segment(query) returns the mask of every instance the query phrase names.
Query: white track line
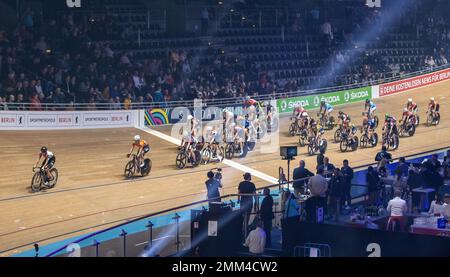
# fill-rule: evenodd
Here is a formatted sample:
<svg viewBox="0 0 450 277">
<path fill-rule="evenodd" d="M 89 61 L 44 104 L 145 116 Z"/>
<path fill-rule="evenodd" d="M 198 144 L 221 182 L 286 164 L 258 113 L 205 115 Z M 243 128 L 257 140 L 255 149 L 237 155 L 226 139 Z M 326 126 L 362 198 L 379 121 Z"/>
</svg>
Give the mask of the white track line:
<svg viewBox="0 0 450 277">
<path fill-rule="evenodd" d="M 223 163 L 227 165 L 243 172 L 248 172 L 252 174 L 254 176 L 270 183 L 270 184 L 274 184 L 278 183 L 278 179 L 256 170 L 249 167 L 228 159 L 223 159 Z M 135 127 L 138 129 L 145 132 L 164 140 L 174 144 L 179 145 L 181 144 L 181 140 L 170 136 L 156 130 L 148 128 L 143 128 Z"/>
</svg>

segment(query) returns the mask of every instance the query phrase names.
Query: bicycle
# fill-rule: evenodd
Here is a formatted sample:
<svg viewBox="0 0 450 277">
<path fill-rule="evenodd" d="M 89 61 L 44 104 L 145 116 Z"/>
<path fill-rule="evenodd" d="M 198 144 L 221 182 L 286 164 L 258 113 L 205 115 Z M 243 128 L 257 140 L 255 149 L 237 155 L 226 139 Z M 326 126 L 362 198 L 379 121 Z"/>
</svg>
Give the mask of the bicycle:
<svg viewBox="0 0 450 277">
<path fill-rule="evenodd" d="M 361 130 L 362 135 L 360 138 L 360 144 L 361 148 L 366 148 L 369 144 L 371 147 L 375 147 L 378 143 L 378 135 L 374 130 L 370 131 L 364 131 L 364 126 Z"/>
<path fill-rule="evenodd" d="M 217 145 L 217 149 L 213 150 L 211 144 L 208 142 L 204 148 L 201 151 L 202 162 L 205 164 L 207 164 L 211 161 L 219 162 L 223 161 L 225 151 L 223 146 L 221 146 Z"/>
<path fill-rule="evenodd" d="M 335 124 L 335 119 L 333 116 L 329 116 L 325 114 L 327 113 L 317 113 L 317 115 L 319 118 L 319 123 L 323 128 L 327 130 L 331 130 L 334 128 Z"/>
<path fill-rule="evenodd" d="M 359 140 L 357 136 L 352 136 L 351 134 L 349 135 L 345 133 L 342 134 L 342 139 L 340 143 L 340 148 L 341 152 L 345 152 L 349 149 L 351 149 L 351 151 L 356 151 L 358 147 L 359 143 Z"/>
<path fill-rule="evenodd" d="M 308 154 L 311 156 L 315 154 L 316 152 L 321 151 L 325 152 L 327 148 L 327 140 L 322 138 L 319 144 L 317 144 L 317 142 L 315 138 L 311 138 L 309 143 L 308 146 Z"/>
<path fill-rule="evenodd" d="M 140 173 L 142 177 L 146 176 L 150 173 L 152 166 L 152 162 L 150 158 L 148 158 L 144 159 L 144 165 L 141 167 L 136 154 L 132 154 L 130 159 L 127 163 L 124 170 L 124 176 L 127 178 L 133 178 L 136 173 Z"/>
<path fill-rule="evenodd" d="M 400 121 L 401 125 L 400 124 L 399 136 L 401 137 L 410 136 L 410 137 L 414 135 L 415 134 L 416 126 L 414 123 L 408 120 L 404 120 L 406 121 Z"/>
<path fill-rule="evenodd" d="M 235 155 L 236 153 L 240 153 L 241 151 L 241 147 L 239 142 L 238 142 L 236 138 L 233 142 L 228 142 L 225 148 L 225 157 L 228 159 L 232 159 Z"/>
<path fill-rule="evenodd" d="M 288 131 L 290 136 L 294 136 L 298 134 L 298 130 L 299 128 L 298 123 L 298 119 L 293 117 L 289 118 L 291 119 L 291 123 L 289 127 L 289 131 Z"/>
<path fill-rule="evenodd" d="M 392 131 L 392 135 L 390 131 L 389 133 L 384 132 L 383 134 L 382 141 L 382 145 L 385 146 L 386 146 L 387 150 L 394 150 L 398 149 L 399 145 L 399 136 L 394 132 L 396 131 Z"/>
<path fill-rule="evenodd" d="M 31 191 L 33 192 L 37 192 L 41 190 L 43 188 L 52 188 L 57 185 L 56 184 L 58 179 L 58 172 L 56 168 L 52 168 L 49 172 L 52 177 L 51 179 L 48 179 L 47 175 L 45 172 L 44 168 L 40 167 L 33 167 L 33 172 L 36 172 L 35 173 L 32 178 L 31 185 Z M 39 171 L 34 170 L 39 168 Z M 47 181 L 47 185 L 45 184 Z"/>
<path fill-rule="evenodd" d="M 440 113 L 435 111 L 436 112 L 430 112 L 428 109 L 427 114 L 427 126 L 430 126 L 435 125 L 435 126 L 439 125 L 440 121 Z"/>
<path fill-rule="evenodd" d="M 303 147 L 308 143 L 309 143 L 308 131 L 305 129 L 307 128 L 303 128 L 300 132 L 299 137 L 299 144 L 302 148 Z"/>
<path fill-rule="evenodd" d="M 188 163 L 192 164 L 193 167 L 197 167 L 200 163 L 202 161 L 202 157 L 200 151 L 199 151 L 196 146 L 194 149 L 189 149 L 185 147 L 182 147 L 182 148 L 176 157 L 176 167 L 179 169 L 184 169 L 187 165 Z M 192 152 L 195 156 L 195 160 L 192 159 L 191 154 Z"/>
</svg>

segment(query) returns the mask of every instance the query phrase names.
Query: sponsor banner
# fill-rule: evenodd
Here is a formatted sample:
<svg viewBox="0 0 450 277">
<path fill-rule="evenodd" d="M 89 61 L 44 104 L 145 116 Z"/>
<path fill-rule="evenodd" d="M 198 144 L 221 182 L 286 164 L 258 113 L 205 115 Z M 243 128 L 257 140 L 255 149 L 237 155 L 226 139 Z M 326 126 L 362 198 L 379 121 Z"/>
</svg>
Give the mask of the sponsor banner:
<svg viewBox="0 0 450 277">
<path fill-rule="evenodd" d="M 0 113 L 0 128 L 3 127 L 24 127 L 25 125 L 25 116 L 24 114 L 6 113 Z"/>
<path fill-rule="evenodd" d="M 379 87 L 381 86 L 377 85 L 374 85 L 376 86 L 372 86 L 372 99 L 375 99 L 380 97 L 379 94 Z"/>
<path fill-rule="evenodd" d="M 132 120 L 131 119 L 131 112 L 111 113 L 103 113 L 98 112 L 94 113 L 83 113 L 83 126 L 103 126 L 105 125 L 110 126 L 124 126 L 131 125 Z"/>
<path fill-rule="evenodd" d="M 295 104 L 300 104 L 307 110 L 319 108 L 322 100 L 325 100 L 332 105 L 339 105 L 356 102 L 363 101 L 366 99 L 372 99 L 372 87 L 367 87 L 354 89 L 335 92 L 322 94 L 312 95 L 303 96 L 277 100 L 277 107 L 280 113 L 285 113 L 292 112 L 294 108 Z"/>
<path fill-rule="evenodd" d="M 380 85 L 379 88 L 379 93 L 380 97 L 390 95 L 417 88 L 436 83 L 442 81 L 450 79 L 450 68 L 447 69 L 431 73 L 419 76 L 398 81 Z"/>
<path fill-rule="evenodd" d="M 0 112 L 0 129 L 8 130 L 27 129 L 35 129 L 33 130 L 45 129 L 83 128 L 134 127 L 133 115 L 135 111 L 115 111 L 93 112 L 44 112 L 16 112 L 9 111 L 7 112 Z"/>
</svg>

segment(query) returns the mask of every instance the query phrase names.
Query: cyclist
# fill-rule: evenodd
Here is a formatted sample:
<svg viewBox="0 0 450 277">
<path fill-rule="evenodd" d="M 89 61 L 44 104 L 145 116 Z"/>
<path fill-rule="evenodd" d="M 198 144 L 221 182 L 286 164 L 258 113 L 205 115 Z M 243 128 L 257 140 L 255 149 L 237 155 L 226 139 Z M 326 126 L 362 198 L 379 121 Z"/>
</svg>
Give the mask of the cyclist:
<svg viewBox="0 0 450 277">
<path fill-rule="evenodd" d="M 415 121 L 414 120 L 414 124 L 417 124 L 416 120 L 417 118 L 416 116 L 418 111 L 418 107 L 416 103 L 415 102 L 414 103 L 412 98 L 409 98 L 406 105 L 407 110 L 411 112 L 412 113 L 413 113 Z"/>
<path fill-rule="evenodd" d="M 323 136 L 325 132 L 324 128 L 321 127 L 316 133 L 315 137 L 316 141 L 316 145 L 318 146 L 322 146 L 322 136 Z"/>
<path fill-rule="evenodd" d="M 396 121 L 397 121 L 395 117 L 391 116 L 388 114 L 386 114 L 385 117 L 385 121 L 383 131 L 384 129 L 383 135 L 388 135 L 394 133 L 392 134 L 397 134 Z"/>
<path fill-rule="evenodd" d="M 374 118 L 366 117 L 363 120 L 363 127 L 364 133 L 362 134 L 366 134 L 368 135 L 375 130 L 375 120 Z"/>
<path fill-rule="evenodd" d="M 47 180 L 44 180 L 44 185 L 48 185 L 48 181 L 52 181 L 53 177 L 50 173 L 50 171 L 54 166 L 56 160 L 55 155 L 44 146 L 42 146 L 38 156 L 37 162 L 36 160 L 33 170 L 36 168 L 40 160 L 43 159 L 43 161 L 41 165 L 41 168 L 43 168 L 47 178 Z"/>
<path fill-rule="evenodd" d="M 339 117 L 338 117 L 341 122 L 342 126 L 344 130 L 348 128 L 351 121 L 350 116 L 349 118 L 348 114 L 344 113 L 343 111 L 339 111 Z"/>
<path fill-rule="evenodd" d="M 139 165 L 142 167 L 144 166 L 144 156 L 150 149 L 149 145 L 145 140 L 141 139 L 140 135 L 135 135 L 134 140 L 133 144 L 132 142 L 132 147 L 130 151 L 127 155 L 127 158 L 129 158 L 133 151 L 135 147 L 138 149 L 136 154 Z"/>
<path fill-rule="evenodd" d="M 320 106 L 319 114 L 323 114 L 321 115 L 328 119 L 330 115 L 333 110 L 333 106 L 324 100 L 322 100 Z"/>
<path fill-rule="evenodd" d="M 434 97 L 431 97 L 428 106 L 428 112 L 426 113 L 430 112 L 434 119 L 435 118 L 436 118 L 439 113 L 439 110 L 440 106 L 437 101 L 436 101 Z"/>
<path fill-rule="evenodd" d="M 245 132 L 242 126 L 237 125 L 234 123 L 232 123 L 230 127 L 234 130 L 234 141 L 236 141 L 240 146 L 240 154 L 238 155 L 242 156 L 243 154 L 244 145 L 245 137 Z"/>
<path fill-rule="evenodd" d="M 311 137 L 316 137 L 318 132 L 318 125 L 315 119 L 311 118 L 309 119 L 308 130 L 308 136 Z"/>
<path fill-rule="evenodd" d="M 405 107 L 403 111 L 401 122 L 406 123 L 409 121 L 410 123 L 414 125 L 415 123 L 415 115 L 409 109 Z"/>
<path fill-rule="evenodd" d="M 300 129 L 303 129 L 308 127 L 310 119 L 311 119 L 306 111 L 302 112 L 299 118 L 299 125 Z"/>
<path fill-rule="evenodd" d="M 365 109 L 368 109 L 368 114 L 369 118 L 373 118 L 374 117 L 374 113 L 377 108 L 376 104 L 372 101 L 370 99 L 366 99 L 365 104 Z"/>
<path fill-rule="evenodd" d="M 225 139 L 231 135 L 231 130 L 230 126 L 233 122 L 234 124 L 234 116 L 233 112 L 232 112 L 227 109 L 223 109 L 223 131 L 224 141 L 227 141 L 227 139 Z"/>
<path fill-rule="evenodd" d="M 244 100 L 244 108 L 247 108 L 251 106 L 256 106 L 258 103 L 259 102 L 253 99 L 249 96 L 246 96 Z"/>
</svg>

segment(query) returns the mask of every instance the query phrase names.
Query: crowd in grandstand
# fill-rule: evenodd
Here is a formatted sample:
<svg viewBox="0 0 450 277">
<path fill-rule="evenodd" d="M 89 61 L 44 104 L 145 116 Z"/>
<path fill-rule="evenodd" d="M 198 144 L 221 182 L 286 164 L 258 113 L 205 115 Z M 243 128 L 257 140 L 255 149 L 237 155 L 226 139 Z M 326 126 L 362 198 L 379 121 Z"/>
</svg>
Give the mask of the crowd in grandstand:
<svg viewBox="0 0 450 277">
<path fill-rule="evenodd" d="M 142 107 L 142 103 L 184 100 L 240 97 L 294 91 L 310 88 L 370 82 L 405 73 L 448 63 L 450 32 L 448 21 L 442 11 L 433 11 L 428 17 L 417 19 L 410 23 L 417 27 L 416 34 L 426 47 L 426 58 L 414 60 L 406 65 L 385 58 L 375 49 L 366 48 L 358 49 L 359 42 L 355 40 L 361 26 L 376 24 L 382 16 L 381 12 L 364 9 L 352 9 L 352 25 L 344 28 L 332 22 L 339 20 L 339 16 L 319 20 L 320 9 L 313 8 L 310 12 L 311 18 L 304 17 L 304 13 L 297 13 L 288 28 L 282 27 L 282 40 L 288 35 L 303 34 L 307 29 L 324 38 L 315 46 L 311 45 L 311 52 L 318 47 L 327 53 L 328 64 L 312 73 L 332 77 L 321 83 L 308 84 L 287 71 L 277 72 L 265 67 L 263 63 L 244 55 L 229 54 L 220 47 L 211 47 L 206 59 L 194 51 L 173 49 L 159 57 L 140 59 L 129 49 L 116 49 L 110 41 L 126 41 L 135 39 L 132 22 L 127 25 L 119 25 L 116 16 L 107 13 L 95 16 L 64 14 L 56 19 L 43 17 L 40 13 L 29 9 L 25 11 L 19 25 L 15 29 L 0 31 L 0 109 L 25 109 L 25 103 L 29 103 L 26 109 L 37 110 L 46 109 L 44 103 L 63 104 L 60 109 L 74 109 L 74 103 L 84 103 L 87 109 L 98 109 L 101 102 L 104 107 L 111 109 Z M 281 63 L 281 69 L 292 68 L 291 64 Z M 317 28 L 308 28 L 316 22 L 320 23 Z M 339 74 L 339 68 L 344 68 L 345 74 Z"/>
</svg>

